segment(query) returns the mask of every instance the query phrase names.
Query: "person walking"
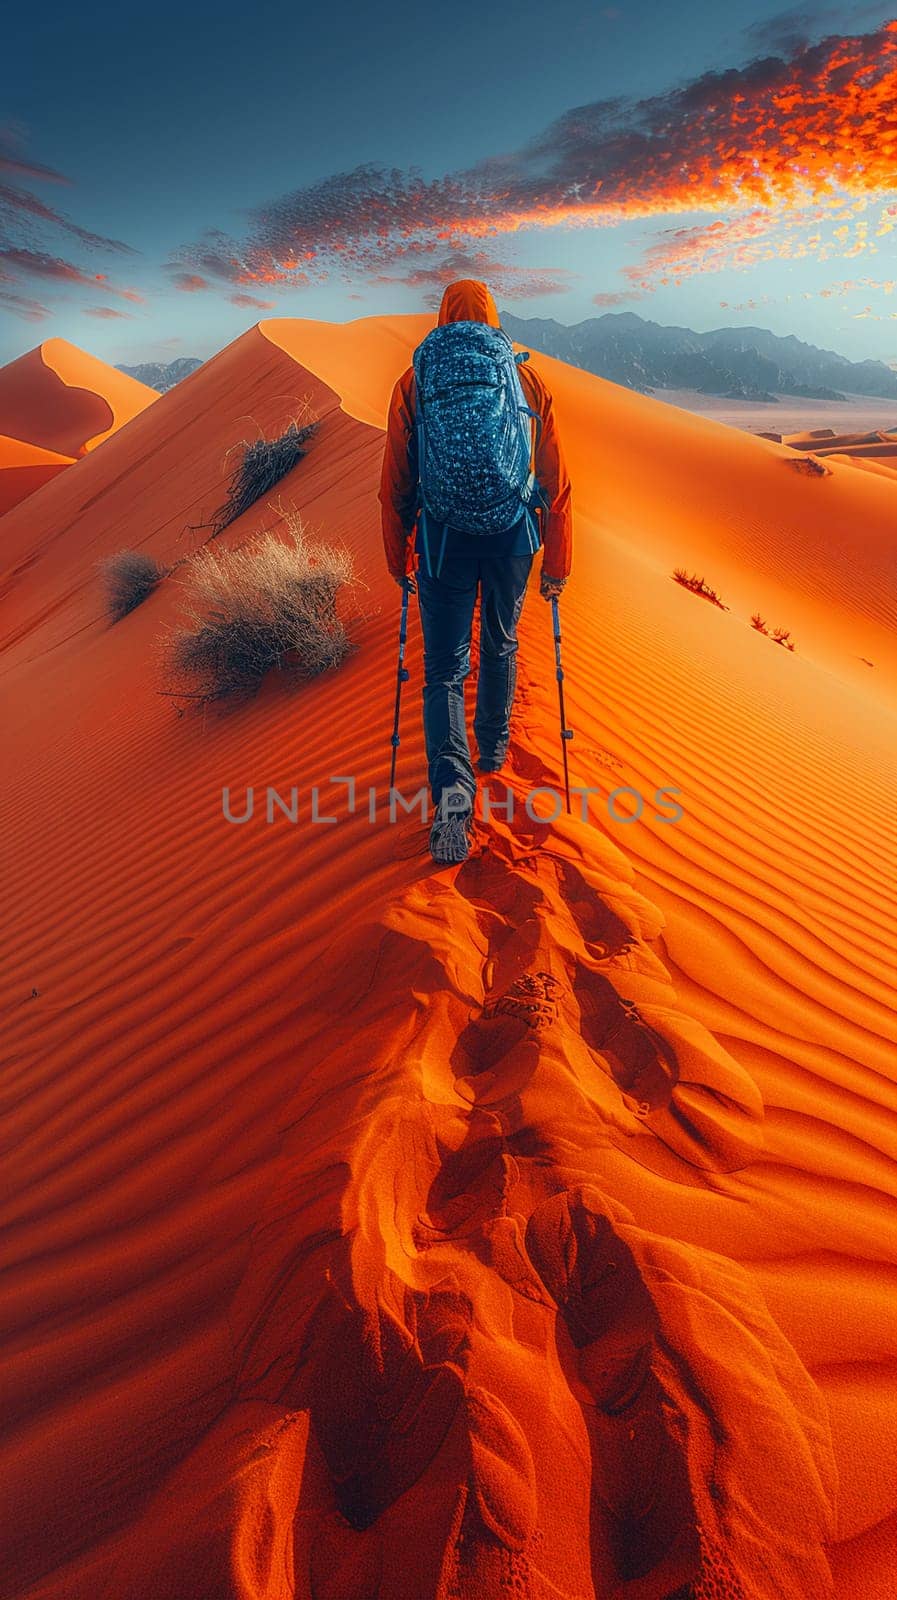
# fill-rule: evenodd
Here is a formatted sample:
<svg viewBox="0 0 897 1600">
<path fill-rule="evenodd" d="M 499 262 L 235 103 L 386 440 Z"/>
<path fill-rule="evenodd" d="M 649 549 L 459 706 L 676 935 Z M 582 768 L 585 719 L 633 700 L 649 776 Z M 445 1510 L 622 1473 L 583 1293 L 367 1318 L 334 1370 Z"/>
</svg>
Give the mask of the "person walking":
<svg viewBox="0 0 897 1600">
<path fill-rule="evenodd" d="M 560 597 L 572 566 L 572 499 L 550 391 L 525 352 L 515 356 L 486 283 L 460 279 L 445 287 L 435 327 L 415 350 L 413 361 L 394 386 L 390 403 L 379 493 L 384 551 L 389 572 L 400 587 L 417 593 L 424 645 L 423 722 L 434 817 L 430 833 L 430 853 L 439 864 L 462 862 L 469 852 L 476 780 L 466 729 L 464 686 L 469 673 L 473 622 L 479 598 L 480 658 L 473 723 L 479 772 L 496 773 L 506 760 L 516 682 L 517 629 L 534 557 L 541 547 L 540 595 L 548 601 Z"/>
</svg>

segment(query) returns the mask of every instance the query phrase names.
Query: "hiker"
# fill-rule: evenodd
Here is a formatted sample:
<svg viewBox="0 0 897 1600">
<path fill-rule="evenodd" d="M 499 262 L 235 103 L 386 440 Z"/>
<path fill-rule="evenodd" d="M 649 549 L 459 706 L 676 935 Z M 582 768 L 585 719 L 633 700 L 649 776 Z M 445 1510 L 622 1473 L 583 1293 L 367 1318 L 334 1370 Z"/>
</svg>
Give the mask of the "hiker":
<svg viewBox="0 0 897 1600">
<path fill-rule="evenodd" d="M 571 488 L 560 444 L 550 391 L 525 354 L 515 356 L 487 285 L 475 280 L 460 280 L 446 286 L 435 327 L 415 351 L 413 362 L 393 387 L 379 493 L 387 567 L 397 583 L 418 596 L 424 647 L 423 717 L 429 781 L 435 813 L 430 835 L 430 852 L 439 863 L 460 862 L 468 856 L 476 783 L 465 723 L 464 682 L 469 673 L 472 627 L 478 592 L 480 605 L 480 660 L 474 720 L 479 772 L 498 772 L 506 759 L 516 679 L 517 628 L 535 552 L 543 549 L 539 592 L 546 601 L 560 596 L 570 571 L 572 552 Z"/>
</svg>

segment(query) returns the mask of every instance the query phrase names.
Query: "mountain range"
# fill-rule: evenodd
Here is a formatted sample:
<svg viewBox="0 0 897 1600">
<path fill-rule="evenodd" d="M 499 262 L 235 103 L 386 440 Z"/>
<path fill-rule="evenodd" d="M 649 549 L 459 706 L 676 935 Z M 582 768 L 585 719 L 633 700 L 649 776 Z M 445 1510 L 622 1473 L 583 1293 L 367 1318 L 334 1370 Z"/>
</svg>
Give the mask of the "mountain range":
<svg viewBox="0 0 897 1600">
<path fill-rule="evenodd" d="M 842 400 L 851 395 L 897 398 L 897 373 L 880 360 L 853 362 L 836 353 L 807 344 L 792 335 L 780 336 L 760 327 L 720 328 L 703 334 L 683 327 L 661 325 L 626 312 L 606 314 L 568 326 L 553 319 L 523 319 L 507 313 L 501 318 L 504 329 L 517 342 L 639 392 L 650 394 L 656 389 L 684 389 L 732 399 L 772 402 L 782 395 L 825 400 Z M 203 363 L 196 357 L 182 357 L 168 363 L 149 362 L 116 369 L 160 392 L 166 392 Z"/>
<path fill-rule="evenodd" d="M 161 393 L 166 392 L 202 365 L 202 360 L 194 357 L 182 357 L 168 363 L 156 362 L 148 362 L 135 365 L 118 364 L 117 369 L 147 386 Z"/>
<path fill-rule="evenodd" d="M 880 361 L 853 362 L 831 351 L 814 347 L 791 335 L 782 337 L 760 327 L 720 328 L 702 334 L 686 328 L 658 324 L 629 312 L 609 313 L 568 326 L 551 319 L 523 319 L 505 313 L 501 324 L 514 340 L 617 383 L 647 394 L 658 388 L 685 389 L 735 399 L 774 401 L 781 395 L 840 401 L 848 394 L 897 399 L 897 373 Z"/>
</svg>

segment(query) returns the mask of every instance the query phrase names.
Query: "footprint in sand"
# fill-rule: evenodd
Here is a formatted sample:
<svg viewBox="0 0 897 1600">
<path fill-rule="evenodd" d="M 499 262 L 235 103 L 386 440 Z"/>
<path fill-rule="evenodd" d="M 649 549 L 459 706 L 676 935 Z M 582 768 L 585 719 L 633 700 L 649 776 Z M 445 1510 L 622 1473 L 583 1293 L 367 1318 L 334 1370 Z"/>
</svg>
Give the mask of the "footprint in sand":
<svg viewBox="0 0 897 1600">
<path fill-rule="evenodd" d="M 577 974 L 574 991 L 580 1010 L 580 1028 L 583 1039 L 592 1051 L 603 1056 L 618 1087 L 631 1099 L 638 1114 L 643 1116 L 668 1104 L 680 1077 L 675 1052 L 663 1036 L 646 1022 L 636 1003 L 621 997 L 608 978 L 581 968 Z"/>
<path fill-rule="evenodd" d="M 609 876 L 613 861 L 588 874 L 575 861 L 545 850 L 537 857 L 518 858 L 513 830 L 496 830 L 492 851 L 462 867 L 454 886 L 473 907 L 488 953 L 483 963 L 485 1007 L 458 1038 L 451 1060 L 458 1090 L 471 1098 L 519 1091 L 536 1068 L 540 1042 L 549 1026 L 559 1019 L 566 995 L 567 1024 L 577 1030 L 599 1069 L 614 1080 L 632 1114 L 678 1157 L 705 1170 L 734 1170 L 755 1157 L 762 1138 L 763 1102 L 753 1081 L 706 1029 L 678 1009 L 668 970 L 646 942 L 657 930 L 658 913 L 625 879 Z M 606 896 L 597 889 L 607 875 Z"/>
<path fill-rule="evenodd" d="M 583 1185 L 544 1201 L 531 1215 L 524 1236 L 529 1258 L 555 1304 L 566 1335 L 557 1348 L 583 1412 L 592 1452 L 593 1546 L 598 1567 L 594 1574 L 596 1592 L 614 1595 L 627 1585 L 651 1575 L 651 1595 L 689 1595 L 687 1586 L 700 1570 L 700 1548 L 684 1450 L 668 1425 L 669 1405 L 651 1365 L 659 1326 L 657 1311 L 630 1250 L 617 1234 L 598 1191 Z"/>
<path fill-rule="evenodd" d="M 413 1290 L 386 1271 L 377 1286 L 373 1306 L 347 1300 L 334 1288 L 318 1311 L 312 1336 L 309 1407 L 314 1431 L 330 1473 L 339 1512 L 357 1532 L 368 1528 L 421 1476 L 438 1452 L 461 1406 L 472 1308 L 466 1297 L 451 1287 L 424 1292 Z"/>
</svg>

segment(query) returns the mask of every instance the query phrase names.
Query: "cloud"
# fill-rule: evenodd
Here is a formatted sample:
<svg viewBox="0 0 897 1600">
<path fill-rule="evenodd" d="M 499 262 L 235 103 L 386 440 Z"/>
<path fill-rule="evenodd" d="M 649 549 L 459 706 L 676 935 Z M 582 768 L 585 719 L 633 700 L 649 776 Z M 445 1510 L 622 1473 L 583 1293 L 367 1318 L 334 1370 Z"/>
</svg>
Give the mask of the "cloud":
<svg viewBox="0 0 897 1600">
<path fill-rule="evenodd" d="M 31 180 L 46 181 L 70 186 L 71 180 L 54 169 L 21 159 L 13 154 L 6 143 L 4 136 L 4 130 L 0 130 L 0 172 L 10 173 L 16 177 L 24 177 Z"/>
<path fill-rule="evenodd" d="M 598 101 L 571 109 L 520 149 L 433 180 L 418 171 L 363 165 L 280 197 L 250 213 L 249 230 L 240 241 L 215 233 L 180 253 L 184 264 L 242 286 L 362 273 L 388 277 L 383 268 L 426 253 L 473 251 L 484 238 L 511 237 L 522 228 L 613 225 L 623 220 L 708 212 L 736 231 L 713 238 L 715 263 L 761 260 L 767 245 L 760 236 L 786 217 L 809 229 L 815 209 L 890 197 L 897 188 L 891 149 L 893 105 L 897 92 L 897 21 L 865 34 L 798 46 L 786 57 L 766 56 L 740 68 L 709 73 L 658 97 Z M 693 248 L 681 240 L 671 264 L 654 255 L 657 272 L 700 270 L 698 234 Z M 746 237 L 738 236 L 739 219 L 754 215 Z M 643 270 L 635 283 L 647 285 L 652 272 Z M 867 248 L 861 234 L 850 248 Z"/>
<path fill-rule="evenodd" d="M 801 6 L 791 7 L 771 17 L 761 18 L 745 28 L 743 36 L 752 50 L 791 54 L 807 46 L 811 41 L 843 21 L 843 6 L 819 5 L 811 9 Z M 880 4 L 852 5 L 851 14 L 855 23 L 865 20 L 880 22 L 883 8 Z"/>
<path fill-rule="evenodd" d="M 265 310 L 276 309 L 276 301 L 260 299 L 245 293 L 235 293 L 228 297 L 231 303 L 238 307 L 255 308 Z"/>
<path fill-rule="evenodd" d="M 28 321 L 42 321 L 50 315 L 49 309 L 41 303 L 31 298 L 0 288 L 0 305 L 4 306 L 22 319 Z"/>
<path fill-rule="evenodd" d="M 755 311 L 766 305 L 773 304 L 773 299 L 768 295 L 760 295 L 737 303 L 721 300 L 719 304 L 720 308 L 736 312 Z"/>
<path fill-rule="evenodd" d="M 638 288 L 646 290 L 658 283 L 665 286 L 697 273 L 713 272 L 723 267 L 746 267 L 776 254 L 769 240 L 780 220 L 758 209 L 732 221 L 715 220 L 707 224 L 663 230 L 637 262 L 626 267 L 623 274 Z"/>
<path fill-rule="evenodd" d="M 376 274 L 368 280 L 371 284 L 399 284 L 415 288 L 432 286 L 434 292 L 426 299 L 438 303 L 444 285 L 464 277 L 487 279 L 495 294 L 504 299 L 526 299 L 538 296 L 565 292 L 570 286 L 571 274 L 562 269 L 520 267 L 493 258 L 484 252 L 454 252 L 420 266 L 412 266 L 406 272 Z"/>
<path fill-rule="evenodd" d="M 296 260 L 286 254 L 280 271 L 273 273 L 257 263 L 251 269 L 243 258 L 242 248 L 215 229 L 205 234 L 201 244 L 181 249 L 176 260 L 169 263 L 167 268 L 176 278 L 197 273 L 211 279 L 218 279 L 236 288 L 267 283 L 288 282 L 292 288 L 308 286 L 312 280 Z M 191 270 L 184 272 L 185 267 Z"/>
<path fill-rule="evenodd" d="M 97 277 L 87 275 L 74 264 L 48 254 L 15 247 L 0 248 L 0 259 L 28 276 L 50 279 L 93 286 Z"/>
<path fill-rule="evenodd" d="M 633 290 L 598 292 L 592 296 L 592 300 L 595 305 L 604 308 L 616 306 L 625 303 L 639 300 L 644 297 L 639 291 Z"/>
<path fill-rule="evenodd" d="M 111 307 L 102 306 L 100 307 L 90 307 L 82 308 L 82 314 L 93 318 L 106 320 L 111 319 L 129 318 L 130 314 Z"/>
<path fill-rule="evenodd" d="M 82 228 L 46 204 L 28 190 L 9 184 L 0 184 L 0 222 L 9 231 L 18 233 L 24 242 L 34 238 L 34 224 L 43 225 L 77 239 L 83 245 L 92 250 L 134 255 L 138 253 L 123 242 L 95 234 Z"/>
<path fill-rule="evenodd" d="M 0 246 L 0 263 L 5 263 L 26 277 L 85 286 L 123 298 L 134 303 L 142 303 L 142 297 L 134 290 L 117 287 L 102 273 L 88 273 L 73 263 L 45 252 L 12 246 Z"/>
<path fill-rule="evenodd" d="M 175 288 L 185 292 L 198 292 L 208 290 L 210 285 L 207 279 L 198 274 L 183 272 L 176 272 L 172 278 L 172 283 Z"/>
<path fill-rule="evenodd" d="M 108 276 L 72 262 L 58 252 L 60 234 L 69 245 L 73 240 L 92 253 L 136 255 L 132 249 L 120 240 L 110 239 L 85 229 L 44 202 L 18 179 L 70 186 L 70 180 L 52 167 L 27 159 L 21 152 L 22 131 L 8 124 L 0 127 L 0 180 L 0 280 L 9 283 L 21 278 L 59 287 L 89 287 L 94 291 L 136 302 L 142 300 L 138 292 L 117 286 Z M 0 303 L 16 315 L 28 321 L 43 320 L 51 311 L 39 300 L 14 288 L 0 292 Z"/>
<path fill-rule="evenodd" d="M 893 294 L 897 288 L 897 279 L 874 279 L 867 276 L 857 280 L 845 280 L 828 285 L 814 292 L 821 298 L 840 298 L 856 292 L 872 289 L 887 295 Z"/>
</svg>

